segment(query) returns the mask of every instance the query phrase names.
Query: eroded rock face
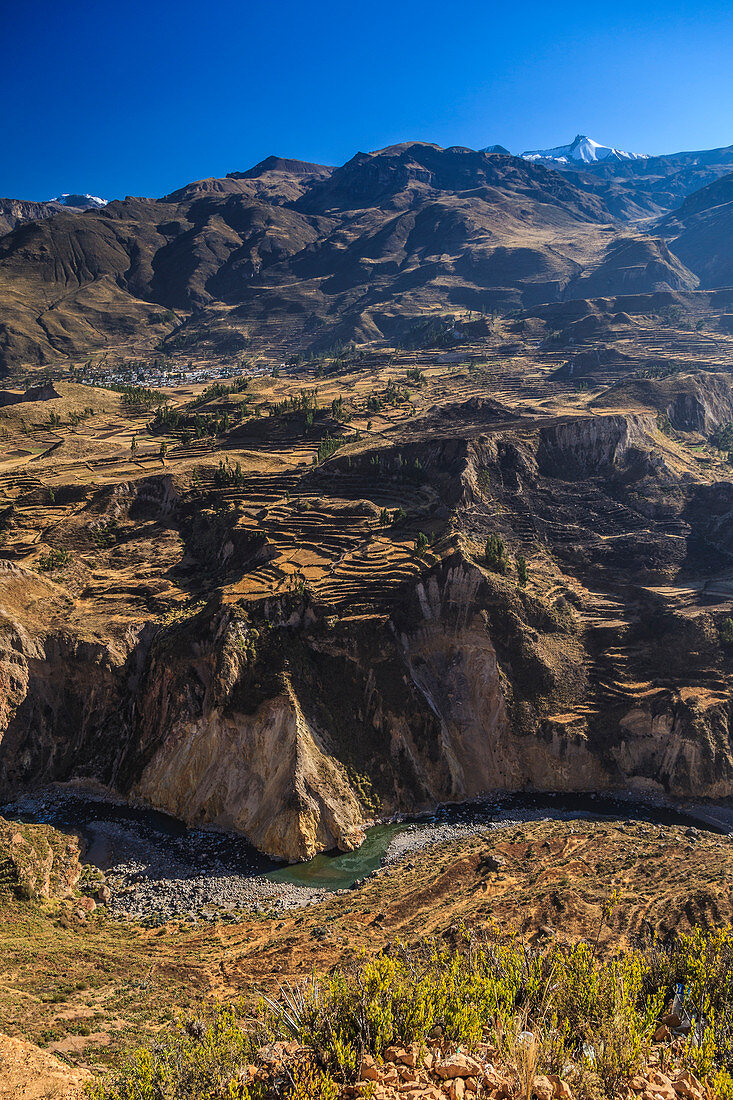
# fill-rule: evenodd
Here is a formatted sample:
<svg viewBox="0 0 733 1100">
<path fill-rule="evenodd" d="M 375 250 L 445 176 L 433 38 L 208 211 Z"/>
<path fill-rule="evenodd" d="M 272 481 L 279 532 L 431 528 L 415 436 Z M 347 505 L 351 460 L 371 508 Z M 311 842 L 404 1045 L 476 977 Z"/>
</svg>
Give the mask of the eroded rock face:
<svg viewBox="0 0 733 1100">
<path fill-rule="evenodd" d="M 603 471 L 617 471 L 633 463 L 639 464 L 652 450 L 651 435 L 654 429 L 654 417 L 648 413 L 583 417 L 559 422 L 541 430 L 538 452 L 538 463 L 543 472 L 578 478 Z"/>
<path fill-rule="evenodd" d="M 316 730 L 307 722 L 291 685 L 286 682 L 281 693 L 263 701 L 249 714 L 236 703 L 237 667 L 229 667 L 199 700 L 183 688 L 186 701 L 180 699 L 181 682 L 172 683 L 170 672 L 154 666 L 150 679 L 157 689 L 142 700 L 141 724 L 151 739 L 163 740 L 132 789 L 132 794 L 192 825 L 210 824 L 244 833 L 262 852 L 293 860 L 308 859 L 317 852 L 338 847 L 346 851 L 361 843 L 363 811 L 351 787 L 343 765 L 329 754 Z M 180 705 L 171 707 L 172 697 Z"/>
<path fill-rule="evenodd" d="M 651 708 L 636 707 L 628 711 L 620 720 L 619 741 L 613 748 L 614 758 L 632 787 L 681 796 L 696 795 L 713 798 L 729 798 L 733 781 L 733 752 L 730 729 L 731 705 L 729 700 L 703 693 L 696 695 L 690 688 L 681 693 L 674 693 L 667 707 L 658 714 Z"/>
<path fill-rule="evenodd" d="M 667 411 L 670 422 L 675 429 L 682 431 L 696 431 L 707 436 L 719 425 L 730 422 L 733 418 L 733 390 L 730 376 L 709 374 L 703 374 L 697 377 L 693 376 L 678 383 L 678 390 L 668 406 Z"/>
</svg>

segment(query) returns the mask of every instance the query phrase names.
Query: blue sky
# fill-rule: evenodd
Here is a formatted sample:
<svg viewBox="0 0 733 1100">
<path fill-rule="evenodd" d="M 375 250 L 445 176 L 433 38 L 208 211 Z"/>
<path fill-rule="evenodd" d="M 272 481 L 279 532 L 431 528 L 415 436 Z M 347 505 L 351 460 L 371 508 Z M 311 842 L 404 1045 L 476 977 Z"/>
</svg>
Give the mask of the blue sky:
<svg viewBox="0 0 733 1100">
<path fill-rule="evenodd" d="M 578 131 L 631 151 L 658 153 L 733 144 L 733 4 L 727 2 L 565 3 L 384 0 L 334 3 L 329 0 L 188 0 L 49 3 L 44 0 L 0 0 L 2 134 L 0 142 L 0 195 L 42 200 L 62 191 L 84 191 L 110 198 L 132 194 L 161 195 L 191 180 L 247 168 L 270 153 L 329 163 L 342 163 L 355 153 L 410 139 L 478 147 L 498 141 L 514 151 L 569 142 Z"/>
</svg>

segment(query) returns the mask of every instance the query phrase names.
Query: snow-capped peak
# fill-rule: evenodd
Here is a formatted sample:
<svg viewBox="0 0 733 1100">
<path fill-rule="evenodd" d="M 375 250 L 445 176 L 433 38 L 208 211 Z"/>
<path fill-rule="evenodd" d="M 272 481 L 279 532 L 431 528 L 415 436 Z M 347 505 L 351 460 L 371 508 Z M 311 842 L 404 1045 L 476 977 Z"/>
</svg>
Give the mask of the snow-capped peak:
<svg viewBox="0 0 733 1100">
<path fill-rule="evenodd" d="M 590 164 L 606 161 L 623 161 L 645 159 L 647 155 L 626 152 L 615 148 L 602 145 L 584 135 L 577 135 L 573 141 L 568 145 L 542 150 L 527 151 L 521 154 L 522 158 L 534 161 L 541 160 L 549 160 L 565 163 L 583 163 Z"/>
<path fill-rule="evenodd" d="M 54 203 L 67 207 L 78 209 L 95 209 L 107 206 L 108 200 L 87 194 L 64 193 L 48 201 Z"/>
</svg>

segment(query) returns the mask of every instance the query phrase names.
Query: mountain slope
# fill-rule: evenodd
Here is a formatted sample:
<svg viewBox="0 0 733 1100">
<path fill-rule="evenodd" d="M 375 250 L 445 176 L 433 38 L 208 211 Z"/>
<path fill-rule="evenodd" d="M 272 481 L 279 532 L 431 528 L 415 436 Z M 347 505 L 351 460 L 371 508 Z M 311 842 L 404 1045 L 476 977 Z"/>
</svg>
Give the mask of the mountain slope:
<svg viewBox="0 0 733 1100">
<path fill-rule="evenodd" d="M 650 237 L 625 237 L 613 242 L 596 268 L 578 277 L 568 288 L 567 295 L 576 298 L 592 298 L 663 291 L 688 291 L 696 288 L 698 280 L 670 250 L 663 240 Z"/>
<path fill-rule="evenodd" d="M 355 156 L 338 168 L 270 156 L 249 170 L 192 182 L 160 199 L 128 198 L 83 211 L 52 204 L 5 203 L 4 225 L 14 227 L 0 238 L 0 370 L 65 361 L 80 363 L 96 352 L 117 346 L 134 355 L 229 356 L 245 352 L 278 359 L 355 340 L 413 341 L 415 327 L 432 321 L 448 340 L 456 311 L 509 311 L 578 297 L 684 291 L 730 284 L 728 183 L 717 184 L 733 148 L 671 157 L 625 159 L 610 148 L 580 139 L 544 154 L 573 150 L 574 160 L 529 160 L 504 153 L 410 142 Z M 628 228 L 678 205 L 685 200 L 677 215 L 660 224 L 661 241 Z M 701 177 L 711 189 L 690 199 L 691 183 Z"/>
<path fill-rule="evenodd" d="M 733 285 L 733 172 L 688 197 L 679 209 L 661 222 L 658 229 L 670 239 L 670 247 L 683 263 L 698 275 L 702 287 L 709 288 Z"/>
<path fill-rule="evenodd" d="M 339 169 L 273 158 L 221 180 L 197 181 L 159 200 L 128 198 L 82 214 L 64 211 L 48 219 L 18 226 L 0 239 L 0 367 L 48 363 L 61 356 L 84 356 L 96 348 L 133 337 L 159 343 L 168 334 L 176 348 L 208 341 L 215 352 L 245 347 L 280 319 L 298 347 L 368 334 L 371 338 L 402 331 L 426 311 L 516 305 L 556 299 L 595 247 L 594 233 L 614 220 L 603 198 L 555 171 L 514 157 L 408 142 L 370 154 L 360 153 Z"/>
</svg>

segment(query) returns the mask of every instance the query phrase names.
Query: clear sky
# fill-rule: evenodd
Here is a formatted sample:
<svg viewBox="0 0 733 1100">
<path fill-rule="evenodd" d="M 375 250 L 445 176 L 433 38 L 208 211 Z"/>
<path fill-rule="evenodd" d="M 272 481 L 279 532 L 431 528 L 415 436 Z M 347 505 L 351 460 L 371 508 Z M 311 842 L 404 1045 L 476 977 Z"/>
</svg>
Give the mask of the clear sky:
<svg viewBox="0 0 733 1100">
<path fill-rule="evenodd" d="M 131 194 L 162 195 L 191 180 L 247 168 L 271 153 L 332 164 L 342 163 L 355 153 L 410 139 L 474 147 L 500 142 L 514 152 L 568 142 L 579 132 L 631 151 L 658 153 L 733 144 L 733 3 L 680 0 L 598 3 L 449 0 L 269 0 L 139 0 L 95 1 L 0 0 L 0 103 L 0 195 L 43 200 L 61 192 L 83 191 L 109 198 Z"/>
</svg>

